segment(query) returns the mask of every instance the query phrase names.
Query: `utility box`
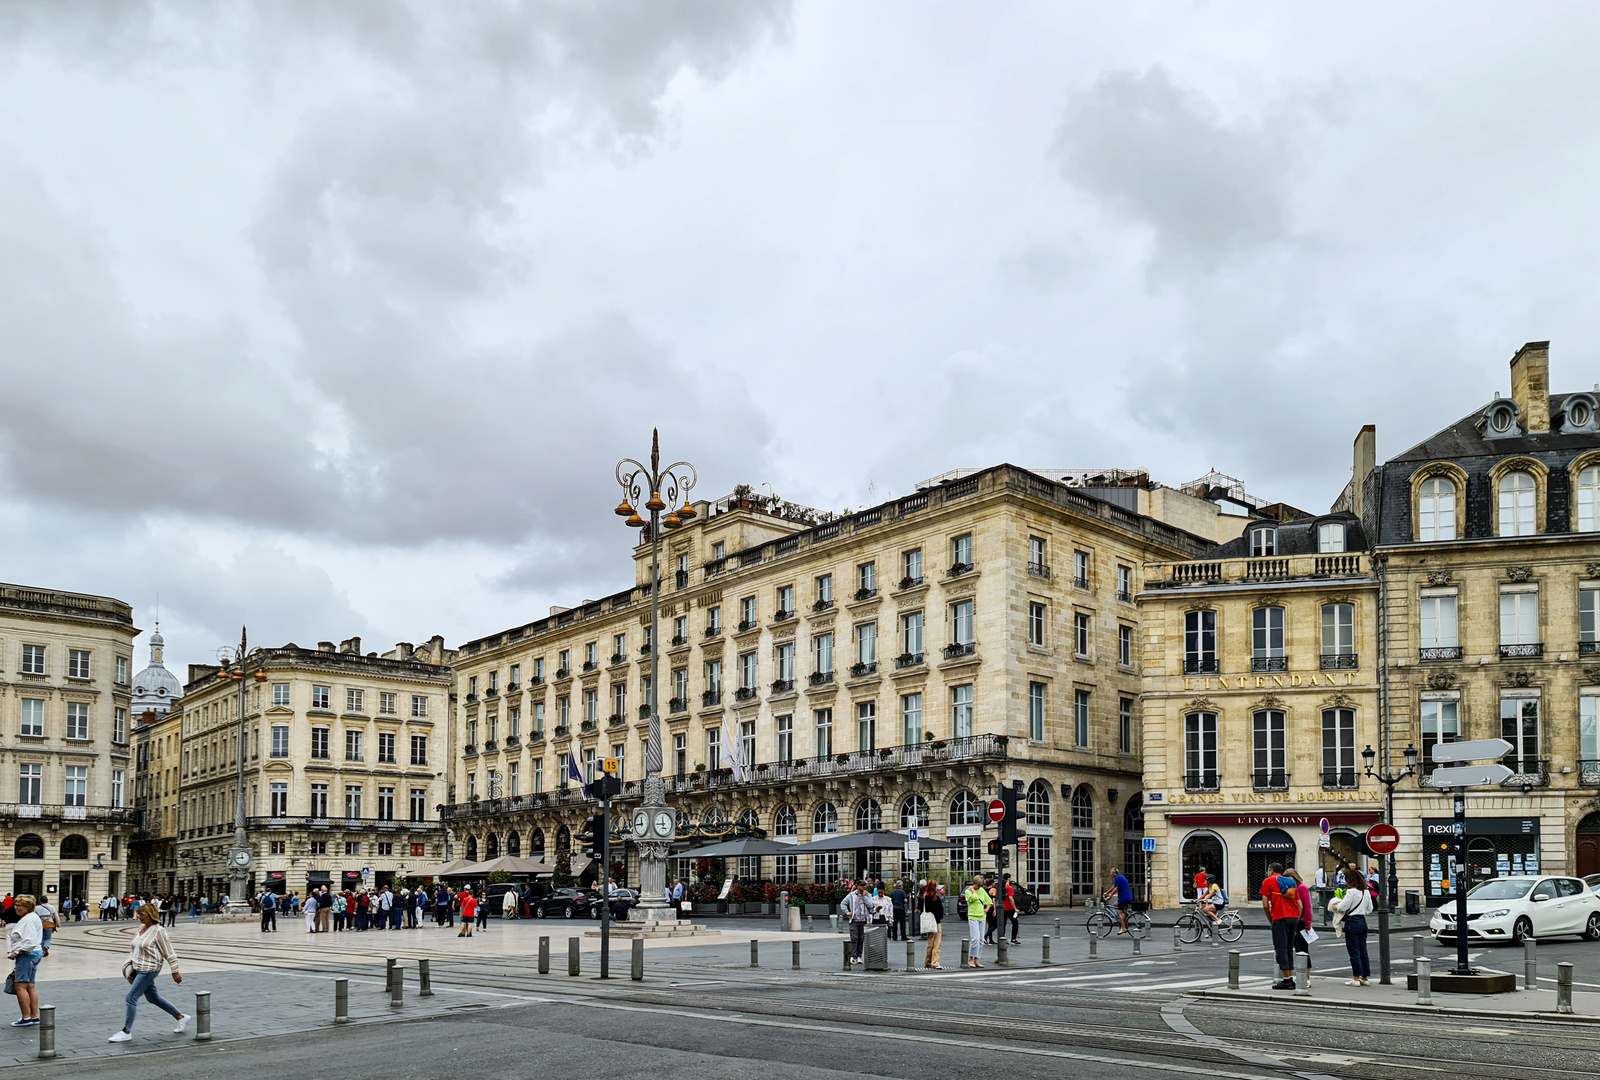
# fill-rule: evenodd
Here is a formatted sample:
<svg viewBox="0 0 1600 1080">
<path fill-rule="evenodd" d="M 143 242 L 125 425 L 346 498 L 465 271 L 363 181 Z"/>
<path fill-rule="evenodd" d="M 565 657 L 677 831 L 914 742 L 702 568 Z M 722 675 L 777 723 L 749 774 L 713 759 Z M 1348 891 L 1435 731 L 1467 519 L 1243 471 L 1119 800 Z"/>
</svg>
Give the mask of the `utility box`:
<svg viewBox="0 0 1600 1080">
<path fill-rule="evenodd" d="M 1405 893 L 1405 914 L 1410 915 L 1415 915 L 1420 914 L 1421 909 L 1420 902 L 1420 893 L 1415 890 L 1407 890 Z"/>
<path fill-rule="evenodd" d="M 866 971 L 889 971 L 887 942 L 888 929 L 885 925 L 868 926 L 864 934 L 863 953 L 863 963 Z"/>
</svg>

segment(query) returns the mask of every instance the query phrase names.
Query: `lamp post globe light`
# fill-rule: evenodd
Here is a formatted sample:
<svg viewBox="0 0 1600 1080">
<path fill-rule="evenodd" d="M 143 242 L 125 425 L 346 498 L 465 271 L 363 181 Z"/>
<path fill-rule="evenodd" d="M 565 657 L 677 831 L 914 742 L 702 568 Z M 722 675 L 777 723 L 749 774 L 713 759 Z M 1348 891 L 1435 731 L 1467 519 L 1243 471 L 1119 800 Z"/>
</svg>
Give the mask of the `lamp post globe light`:
<svg viewBox="0 0 1600 1080">
<path fill-rule="evenodd" d="M 240 642 L 236 650 L 229 646 L 222 646 L 217 651 L 219 666 L 216 678 L 225 682 L 231 680 L 238 684 L 237 715 L 237 782 L 234 839 L 227 857 L 229 884 L 228 896 L 232 904 L 244 904 L 248 914 L 248 886 L 252 856 L 246 833 L 245 800 L 245 763 L 246 733 L 245 729 L 247 632 L 242 626 Z M 257 680 L 265 679 L 265 672 L 258 670 L 254 675 Z"/>
<path fill-rule="evenodd" d="M 661 468 L 658 429 L 653 429 L 649 466 L 630 458 L 619 461 L 615 474 L 624 496 L 615 511 L 629 528 L 644 529 L 651 548 L 650 577 L 650 674 L 647 705 L 649 714 L 643 783 L 643 802 L 634 815 L 632 838 L 638 848 L 640 868 L 640 900 L 627 916 L 633 921 L 656 923 L 677 920 L 666 895 L 667 861 L 676 832 L 676 815 L 666 803 L 664 781 L 661 776 L 663 760 L 658 705 L 660 647 L 658 630 L 660 574 L 659 545 L 661 529 L 675 529 L 698 515 L 687 497 L 698 480 L 694 466 L 682 460 Z M 648 521 L 640 516 L 639 507 L 648 512 Z M 669 508 L 681 500 L 681 506 L 676 511 Z M 601 868 L 602 883 L 609 868 Z"/>
</svg>

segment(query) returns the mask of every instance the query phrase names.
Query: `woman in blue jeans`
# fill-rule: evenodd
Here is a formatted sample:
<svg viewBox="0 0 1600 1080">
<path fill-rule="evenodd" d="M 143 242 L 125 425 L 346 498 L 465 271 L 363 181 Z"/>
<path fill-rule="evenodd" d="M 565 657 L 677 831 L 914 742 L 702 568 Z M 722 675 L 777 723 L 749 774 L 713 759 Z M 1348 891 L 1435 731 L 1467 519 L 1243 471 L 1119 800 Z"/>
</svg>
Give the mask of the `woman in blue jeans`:
<svg viewBox="0 0 1600 1080">
<path fill-rule="evenodd" d="M 182 983 L 177 958 L 165 929 L 157 923 L 158 915 L 152 904 L 145 904 L 138 909 L 137 915 L 141 925 L 131 944 L 130 959 L 135 975 L 126 997 L 125 1024 L 107 1040 L 113 1043 L 130 1041 L 139 998 L 144 997 L 177 1020 L 173 1033 L 183 1033 L 187 1027 L 190 1018 L 161 996 L 154 985 L 164 962 L 169 967 L 175 983 Z"/>
<path fill-rule="evenodd" d="M 1352 978 L 1345 984 L 1351 986 L 1367 986 L 1370 975 L 1370 965 L 1367 949 L 1368 926 L 1366 916 L 1374 911 L 1373 901 L 1364 878 L 1358 871 L 1346 874 L 1344 896 L 1333 901 L 1333 907 L 1344 914 L 1343 931 L 1352 969 Z"/>
</svg>

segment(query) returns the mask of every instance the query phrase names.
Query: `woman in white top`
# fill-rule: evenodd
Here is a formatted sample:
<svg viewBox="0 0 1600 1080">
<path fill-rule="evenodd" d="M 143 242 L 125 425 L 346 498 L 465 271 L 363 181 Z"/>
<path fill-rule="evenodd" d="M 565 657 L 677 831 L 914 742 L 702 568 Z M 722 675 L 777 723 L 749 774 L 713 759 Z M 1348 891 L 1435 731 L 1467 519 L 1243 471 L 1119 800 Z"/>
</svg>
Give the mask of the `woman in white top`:
<svg viewBox="0 0 1600 1080">
<path fill-rule="evenodd" d="M 1353 871 L 1347 874 L 1344 895 L 1333 901 L 1333 908 L 1344 915 L 1343 932 L 1353 974 L 1346 986 L 1367 986 L 1370 975 L 1370 964 L 1367 951 L 1368 927 L 1366 917 L 1374 911 L 1373 898 L 1361 873 Z"/>
<path fill-rule="evenodd" d="M 315 932 L 316 915 L 320 905 L 318 894 L 314 892 L 310 892 L 303 907 L 306 929 L 306 933 L 310 934 Z"/>
<path fill-rule="evenodd" d="M 35 983 L 37 964 L 42 958 L 43 926 L 41 918 L 35 911 L 36 900 L 32 895 L 22 894 L 14 898 L 14 908 L 21 918 L 8 928 L 8 957 L 14 961 L 13 983 L 22 1016 L 11 1026 L 24 1027 L 39 1025 L 39 1002 Z"/>
<path fill-rule="evenodd" d="M 173 1033 L 183 1033 L 187 1028 L 189 1017 L 161 996 L 155 988 L 156 979 L 164 962 L 169 967 L 175 983 L 182 983 L 182 977 L 178 969 L 178 961 L 165 928 L 158 924 L 159 915 L 153 904 L 144 904 L 137 911 L 140 928 L 131 941 L 129 962 L 134 970 L 134 976 L 125 1000 L 125 1024 L 107 1040 L 113 1043 L 130 1041 L 139 998 L 144 997 L 177 1020 Z"/>
</svg>

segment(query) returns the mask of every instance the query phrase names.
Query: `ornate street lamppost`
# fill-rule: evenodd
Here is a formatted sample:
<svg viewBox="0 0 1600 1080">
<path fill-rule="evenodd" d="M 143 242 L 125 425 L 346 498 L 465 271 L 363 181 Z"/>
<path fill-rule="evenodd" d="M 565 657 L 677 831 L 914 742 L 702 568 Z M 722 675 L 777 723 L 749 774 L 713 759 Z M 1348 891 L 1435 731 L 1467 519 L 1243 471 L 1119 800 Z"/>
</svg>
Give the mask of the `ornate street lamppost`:
<svg viewBox="0 0 1600 1080">
<path fill-rule="evenodd" d="M 240 642 L 236 651 L 226 645 L 216 650 L 220 666 L 216 676 L 223 681 L 234 680 L 238 685 L 237 719 L 238 735 L 237 785 L 234 840 L 227 859 L 230 880 L 229 895 L 231 903 L 248 905 L 248 882 L 252 856 L 246 833 L 245 801 L 246 711 L 246 682 L 245 661 L 247 653 L 247 633 L 242 626 Z M 265 680 L 265 671 L 258 670 L 255 674 L 256 680 Z"/>
<path fill-rule="evenodd" d="M 1405 766 L 1400 772 L 1392 772 L 1387 766 L 1380 772 L 1374 770 L 1377 753 L 1369 744 L 1361 753 L 1366 775 L 1384 785 L 1386 797 L 1386 822 L 1394 826 L 1394 787 L 1403 780 L 1415 774 L 1419 756 L 1415 747 L 1409 744 L 1403 752 Z M 1398 900 L 1398 876 L 1395 858 L 1388 857 L 1387 902 L 1384 907 L 1392 911 Z"/>
<path fill-rule="evenodd" d="M 661 774 L 663 760 L 658 706 L 660 643 L 658 622 L 660 581 L 659 544 L 662 527 L 674 530 L 697 515 L 687 496 L 698 480 L 694 467 L 682 460 L 662 468 L 659 461 L 659 431 L 653 428 L 650 466 L 625 458 L 616 467 L 616 478 L 624 493 L 616 512 L 630 528 L 644 528 L 651 547 L 650 590 L 650 675 L 648 691 L 649 730 L 645 747 L 643 803 L 634 815 L 633 836 L 640 854 L 640 901 L 628 918 L 648 923 L 677 920 L 666 895 L 667 860 L 676 831 L 676 815 L 665 801 L 665 786 Z M 602 867 L 600 880 L 604 883 L 610 867 Z M 639 506 L 649 513 L 648 521 L 640 517 Z M 683 505 L 675 511 L 669 508 L 681 499 Z"/>
</svg>

